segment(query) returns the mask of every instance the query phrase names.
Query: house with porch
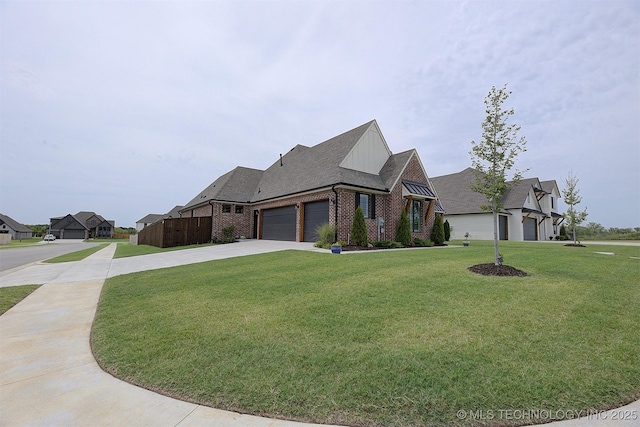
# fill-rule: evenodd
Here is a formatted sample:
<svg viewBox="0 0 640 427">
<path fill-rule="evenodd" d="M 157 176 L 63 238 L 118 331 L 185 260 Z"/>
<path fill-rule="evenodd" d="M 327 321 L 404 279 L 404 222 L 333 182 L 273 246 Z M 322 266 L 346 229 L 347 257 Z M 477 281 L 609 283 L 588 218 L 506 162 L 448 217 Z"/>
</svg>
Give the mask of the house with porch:
<svg viewBox="0 0 640 427">
<path fill-rule="evenodd" d="M 115 220 L 106 220 L 100 215 L 90 211 L 80 211 L 74 215 L 68 214 L 64 216 L 51 218 L 50 221 L 50 228 L 49 233 L 54 235 L 58 239 L 76 239 L 99 238 L 112 238 L 115 232 Z"/>
<path fill-rule="evenodd" d="M 503 201 L 504 208 L 499 214 L 499 239 L 504 240 L 547 240 L 555 238 L 559 233 L 559 226 L 563 219 L 562 215 L 558 213 L 558 203 L 560 192 L 555 180 L 541 181 L 537 178 L 524 178 L 507 192 Z M 474 191 L 469 187 L 475 183 L 475 170 L 471 167 L 460 172 L 432 178 L 432 182 L 437 189 L 443 205 L 447 209 L 443 219 L 449 221 L 452 239 L 464 239 L 467 232 L 472 239 L 493 240 L 493 217 L 491 212 L 483 210 L 479 207 L 488 203 L 483 195 Z"/>
<path fill-rule="evenodd" d="M 181 217 L 212 217 L 211 239 L 221 238 L 223 227 L 235 226 L 237 236 L 261 239 L 313 242 L 317 240 L 316 229 L 325 222 L 337 226 L 337 240 L 348 241 L 354 213 L 358 205 L 363 209 L 369 240 L 394 240 L 398 221 L 403 210 L 408 213 L 413 238 L 429 239 L 435 215 L 445 213 L 438 201 L 438 195 L 429 178 L 417 151 L 413 149 L 396 154 L 392 153 L 376 121 L 374 120 L 311 147 L 298 144 L 263 171 L 239 166 L 219 177 L 199 193 L 180 210 Z"/>
</svg>

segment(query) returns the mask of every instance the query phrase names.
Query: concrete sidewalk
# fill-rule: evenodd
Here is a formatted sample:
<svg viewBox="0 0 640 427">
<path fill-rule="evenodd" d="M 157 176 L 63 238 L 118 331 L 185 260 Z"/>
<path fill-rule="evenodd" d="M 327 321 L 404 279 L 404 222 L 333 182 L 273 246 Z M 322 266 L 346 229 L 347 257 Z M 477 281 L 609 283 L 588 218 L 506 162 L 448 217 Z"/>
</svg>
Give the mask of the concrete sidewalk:
<svg viewBox="0 0 640 427">
<path fill-rule="evenodd" d="M 39 289 L 0 317 L 0 422 L 1 426 L 41 425 L 142 426 L 272 426 L 295 427 L 307 424 L 250 416 L 206 407 L 169 398 L 123 382 L 102 371 L 93 357 L 89 343 L 91 326 L 105 278 L 127 273 L 209 260 L 291 249 L 314 250 L 313 245 L 288 242 L 249 241 L 231 245 L 214 246 L 131 258 L 112 260 L 117 244 L 113 244 L 82 261 L 60 264 L 38 264 L 0 277 L 0 286 L 12 286 L 21 284 L 44 283 Z M 614 425 L 618 427 L 638 425 L 640 414 L 640 401 L 620 409 L 636 415 L 636 419 L 611 422 L 620 412 L 610 411 L 595 417 L 551 423 L 560 427 Z"/>
</svg>

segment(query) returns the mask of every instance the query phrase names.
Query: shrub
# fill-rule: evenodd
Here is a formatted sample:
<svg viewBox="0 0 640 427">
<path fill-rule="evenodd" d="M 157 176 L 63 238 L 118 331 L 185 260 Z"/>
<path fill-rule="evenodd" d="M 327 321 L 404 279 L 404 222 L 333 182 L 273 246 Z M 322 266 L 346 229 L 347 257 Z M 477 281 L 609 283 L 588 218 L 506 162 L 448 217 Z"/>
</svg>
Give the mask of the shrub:
<svg viewBox="0 0 640 427">
<path fill-rule="evenodd" d="M 236 227 L 233 225 L 229 226 L 222 229 L 223 237 L 223 242 L 226 243 L 230 243 L 235 242 L 235 240 L 234 236 Z"/>
<path fill-rule="evenodd" d="M 424 247 L 430 247 L 434 246 L 434 243 L 432 241 L 428 240 L 421 239 L 419 238 L 415 238 L 414 240 L 414 244 L 415 246 Z"/>
<path fill-rule="evenodd" d="M 431 239 L 435 245 L 443 245 L 445 240 L 444 227 L 443 221 L 442 219 L 442 215 L 436 215 L 431 235 Z"/>
<path fill-rule="evenodd" d="M 451 228 L 449 223 L 448 220 L 445 220 L 444 225 L 444 235 L 445 241 L 449 241 L 450 240 L 451 232 Z"/>
<path fill-rule="evenodd" d="M 351 243 L 358 246 L 366 246 L 368 242 L 366 226 L 364 215 L 362 208 L 358 206 L 354 214 L 351 229 L 350 235 L 351 239 Z"/>
<path fill-rule="evenodd" d="M 318 242 L 321 246 L 327 243 L 334 242 L 336 234 L 336 229 L 335 225 L 332 225 L 328 223 L 324 223 L 316 228 L 316 232 L 318 236 L 319 240 Z"/>
<path fill-rule="evenodd" d="M 409 220 L 406 213 L 403 209 L 400 219 L 398 223 L 396 234 L 395 241 L 400 242 L 404 246 L 411 246 L 411 236 L 410 225 Z"/>
<path fill-rule="evenodd" d="M 391 248 L 392 247 L 394 242 L 393 242 L 389 240 L 384 240 L 380 241 L 376 241 L 372 243 L 374 247 L 389 248 Z"/>
</svg>

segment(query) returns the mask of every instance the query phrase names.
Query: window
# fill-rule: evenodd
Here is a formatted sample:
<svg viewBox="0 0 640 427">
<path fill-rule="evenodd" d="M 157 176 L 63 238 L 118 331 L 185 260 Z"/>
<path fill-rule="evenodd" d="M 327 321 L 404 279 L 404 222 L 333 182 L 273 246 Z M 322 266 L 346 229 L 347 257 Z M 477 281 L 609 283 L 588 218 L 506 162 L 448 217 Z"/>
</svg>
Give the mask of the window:
<svg viewBox="0 0 640 427">
<path fill-rule="evenodd" d="M 551 197 L 551 208 L 554 209 L 555 209 L 555 199 L 552 195 Z"/>
<path fill-rule="evenodd" d="M 361 193 L 356 193 L 356 197 L 355 201 L 356 203 L 355 207 L 357 208 L 359 206 L 362 208 L 365 218 L 375 218 L 375 196 L 373 195 Z"/>
<path fill-rule="evenodd" d="M 244 206 L 240 205 L 236 205 L 235 208 L 235 213 L 238 214 L 242 214 L 243 212 L 243 210 Z"/>
<path fill-rule="evenodd" d="M 230 213 L 231 211 L 231 205 L 229 204 L 223 204 L 222 207 L 222 213 Z"/>
<path fill-rule="evenodd" d="M 94 226 L 96 225 L 96 221 L 95 220 L 91 220 L 91 225 Z"/>
<path fill-rule="evenodd" d="M 412 232 L 422 232 L 422 201 L 418 200 L 412 200 L 410 207 L 409 217 L 411 229 Z"/>
</svg>

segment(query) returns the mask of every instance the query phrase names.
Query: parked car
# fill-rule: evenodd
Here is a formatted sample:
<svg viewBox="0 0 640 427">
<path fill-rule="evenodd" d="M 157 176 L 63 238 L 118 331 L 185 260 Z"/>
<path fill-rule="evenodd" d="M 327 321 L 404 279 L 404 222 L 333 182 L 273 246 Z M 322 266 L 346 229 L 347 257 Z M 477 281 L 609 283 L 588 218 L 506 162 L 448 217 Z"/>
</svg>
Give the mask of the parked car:
<svg viewBox="0 0 640 427">
<path fill-rule="evenodd" d="M 44 241 L 54 241 L 56 239 L 54 235 L 50 234 L 48 234 L 44 236 Z"/>
</svg>

